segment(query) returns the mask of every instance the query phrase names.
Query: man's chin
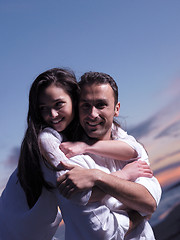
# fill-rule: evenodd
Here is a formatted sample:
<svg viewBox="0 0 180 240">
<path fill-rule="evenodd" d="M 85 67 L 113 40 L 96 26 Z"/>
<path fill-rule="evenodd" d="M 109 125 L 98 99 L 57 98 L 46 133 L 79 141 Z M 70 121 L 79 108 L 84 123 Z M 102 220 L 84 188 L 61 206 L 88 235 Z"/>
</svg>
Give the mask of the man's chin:
<svg viewBox="0 0 180 240">
<path fill-rule="evenodd" d="M 91 138 L 98 138 L 99 135 L 97 131 L 96 130 L 92 130 L 86 129 L 85 131 L 87 135 Z"/>
<path fill-rule="evenodd" d="M 89 131 L 90 130 L 86 131 L 86 133 L 90 138 L 99 139 L 101 138 L 103 134 L 99 131 L 97 130 L 93 130 Z"/>
<path fill-rule="evenodd" d="M 106 140 L 110 139 L 111 131 L 106 131 L 103 129 L 98 129 L 94 130 L 90 129 L 92 130 L 88 129 L 84 129 L 88 137 L 99 140 Z"/>
</svg>

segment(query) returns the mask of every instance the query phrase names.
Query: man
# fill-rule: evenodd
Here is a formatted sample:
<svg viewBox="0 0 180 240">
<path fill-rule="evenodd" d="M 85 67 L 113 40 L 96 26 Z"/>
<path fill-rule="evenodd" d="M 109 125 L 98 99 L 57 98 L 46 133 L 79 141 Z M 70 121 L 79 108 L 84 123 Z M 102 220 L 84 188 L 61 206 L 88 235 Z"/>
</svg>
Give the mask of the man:
<svg viewBox="0 0 180 240">
<path fill-rule="evenodd" d="M 95 201 L 100 200 L 98 193 L 100 194 L 103 192 L 112 196 L 120 201 L 125 206 L 129 208 L 148 215 L 153 213 L 160 199 L 161 191 L 159 184 L 155 178 L 149 179 L 140 179 L 135 183 L 120 179 L 112 175 L 96 169 L 86 170 L 69 165 L 65 165 L 63 166 L 71 171 L 59 178 L 61 192 L 65 197 L 70 196 L 75 192 L 95 187 L 95 190 L 91 197 L 91 201 Z M 118 101 L 118 90 L 115 82 L 108 74 L 94 72 L 90 72 L 83 75 L 79 84 L 81 89 L 79 104 L 79 110 L 80 122 L 82 127 L 89 138 L 89 141 L 94 140 L 103 140 L 110 141 L 120 131 L 121 135 L 121 129 L 117 126 L 112 126 L 114 116 L 118 116 L 120 107 L 120 103 Z M 127 235 L 126 239 L 154 239 L 154 236 L 150 227 L 147 222 L 143 222 L 138 228 Z M 118 225 L 121 221 L 118 217 L 115 211 L 110 211 L 109 213 L 114 221 L 110 223 L 108 220 L 108 214 L 104 216 L 107 220 L 106 224 L 109 226 L 116 224 L 118 230 Z M 72 146 L 70 147 L 65 143 L 61 145 L 67 157 L 71 157 Z M 94 153 L 89 155 L 101 164 L 102 159 Z M 91 208 L 85 208 L 84 211 L 90 213 Z M 115 235 L 110 239 L 118 239 Z M 75 155 L 81 152 L 74 152 L 73 155 Z M 82 151 L 83 152 L 90 152 L 90 150 Z M 104 148 L 102 151 L 107 152 Z M 106 152 L 104 156 L 108 156 Z M 115 155 L 113 159 L 117 159 Z M 120 163 L 115 162 L 115 165 Z M 142 149 L 138 150 L 141 152 Z M 94 227 L 93 225 L 89 227 Z"/>
</svg>

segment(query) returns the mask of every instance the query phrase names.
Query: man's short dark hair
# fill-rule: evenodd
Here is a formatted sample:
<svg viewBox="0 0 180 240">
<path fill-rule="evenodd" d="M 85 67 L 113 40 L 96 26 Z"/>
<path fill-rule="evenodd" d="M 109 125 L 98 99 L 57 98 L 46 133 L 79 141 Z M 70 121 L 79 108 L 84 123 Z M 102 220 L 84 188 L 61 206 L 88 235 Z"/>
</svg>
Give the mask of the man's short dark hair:
<svg viewBox="0 0 180 240">
<path fill-rule="evenodd" d="M 117 104 L 118 100 L 118 87 L 116 83 L 113 78 L 109 75 L 105 73 L 98 72 L 94 72 L 90 71 L 91 72 L 87 72 L 82 75 L 81 78 L 80 82 L 78 83 L 81 90 L 85 85 L 100 84 L 109 84 L 111 87 L 114 93 L 115 105 Z"/>
</svg>

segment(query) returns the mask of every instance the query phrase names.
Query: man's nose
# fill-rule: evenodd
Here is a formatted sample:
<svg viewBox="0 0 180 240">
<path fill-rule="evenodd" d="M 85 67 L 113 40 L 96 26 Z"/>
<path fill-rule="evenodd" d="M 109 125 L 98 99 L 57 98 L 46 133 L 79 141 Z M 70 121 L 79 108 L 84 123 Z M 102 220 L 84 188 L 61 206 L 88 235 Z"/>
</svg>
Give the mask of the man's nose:
<svg viewBox="0 0 180 240">
<path fill-rule="evenodd" d="M 94 118 L 98 117 L 99 113 L 98 115 L 98 111 L 97 108 L 93 106 L 91 109 L 90 116 L 90 117 Z"/>
<path fill-rule="evenodd" d="M 50 108 L 50 115 L 53 119 L 54 118 L 58 116 L 58 114 L 57 110 L 56 110 L 52 108 L 51 110 Z"/>
</svg>

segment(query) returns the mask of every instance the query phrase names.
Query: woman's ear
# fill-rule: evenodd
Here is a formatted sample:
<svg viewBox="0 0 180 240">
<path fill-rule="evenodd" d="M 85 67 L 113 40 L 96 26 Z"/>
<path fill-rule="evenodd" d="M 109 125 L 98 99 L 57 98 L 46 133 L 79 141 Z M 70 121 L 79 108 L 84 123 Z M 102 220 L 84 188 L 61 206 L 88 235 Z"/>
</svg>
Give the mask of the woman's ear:
<svg viewBox="0 0 180 240">
<path fill-rule="evenodd" d="M 114 115 L 115 117 L 119 116 L 120 106 L 120 102 L 118 102 L 115 107 L 115 111 Z"/>
</svg>

